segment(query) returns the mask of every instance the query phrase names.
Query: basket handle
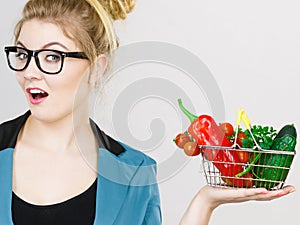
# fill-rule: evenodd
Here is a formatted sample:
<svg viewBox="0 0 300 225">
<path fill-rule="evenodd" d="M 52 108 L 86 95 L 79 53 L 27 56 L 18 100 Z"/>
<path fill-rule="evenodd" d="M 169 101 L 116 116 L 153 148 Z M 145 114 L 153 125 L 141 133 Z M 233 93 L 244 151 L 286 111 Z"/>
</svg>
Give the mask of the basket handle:
<svg viewBox="0 0 300 225">
<path fill-rule="evenodd" d="M 243 122 L 246 128 L 246 129 L 251 130 L 251 124 L 250 120 L 248 116 L 243 109 L 240 108 L 238 111 L 238 115 L 236 121 L 236 125 L 239 127 L 241 123 L 241 121 Z"/>
<path fill-rule="evenodd" d="M 237 132 L 240 126 L 241 122 L 242 121 L 245 127 L 249 132 L 252 137 L 253 140 L 255 144 L 258 149 L 262 149 L 261 148 L 256 141 L 253 134 L 251 130 L 251 124 L 250 120 L 248 116 L 244 110 L 245 109 L 240 108 L 238 111 L 238 115 L 236 120 L 237 130 L 236 128 Z M 238 131 L 237 133 L 236 131 L 235 140 L 234 146 L 236 146 L 237 135 Z M 240 147 L 242 147 L 241 145 Z"/>
</svg>

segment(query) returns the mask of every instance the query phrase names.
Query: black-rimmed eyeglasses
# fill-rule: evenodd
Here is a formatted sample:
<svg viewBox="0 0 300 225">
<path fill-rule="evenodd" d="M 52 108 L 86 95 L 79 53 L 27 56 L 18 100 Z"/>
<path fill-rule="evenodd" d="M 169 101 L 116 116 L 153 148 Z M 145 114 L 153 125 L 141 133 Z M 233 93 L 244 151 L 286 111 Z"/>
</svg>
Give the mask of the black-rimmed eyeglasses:
<svg viewBox="0 0 300 225">
<path fill-rule="evenodd" d="M 34 57 L 37 66 L 43 73 L 52 75 L 60 73 L 62 70 L 65 57 L 84 59 L 88 59 L 84 52 L 61 52 L 63 51 L 45 49 L 39 50 L 29 50 L 25 48 L 21 47 L 13 46 L 8 46 L 3 50 L 5 50 L 9 67 L 15 71 L 21 71 L 25 70 L 28 66 L 30 62 L 32 57 Z"/>
</svg>

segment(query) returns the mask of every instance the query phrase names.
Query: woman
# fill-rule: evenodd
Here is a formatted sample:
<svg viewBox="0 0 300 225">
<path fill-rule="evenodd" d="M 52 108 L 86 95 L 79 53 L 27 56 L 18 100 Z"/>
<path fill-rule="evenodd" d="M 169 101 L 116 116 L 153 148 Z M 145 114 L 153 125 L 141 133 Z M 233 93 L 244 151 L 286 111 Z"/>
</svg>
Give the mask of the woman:
<svg viewBox="0 0 300 225">
<path fill-rule="evenodd" d="M 158 188 L 155 177 L 156 173 L 155 161 L 144 154 L 108 136 L 89 118 L 88 97 L 92 89 L 100 83 L 111 61 L 109 53 L 118 48 L 118 41 L 112 25 L 113 20 L 126 18 L 126 14 L 132 10 L 135 4 L 133 0 L 29 0 L 24 8 L 22 18 L 15 28 L 15 45 L 6 47 L 5 50 L 10 68 L 15 71 L 18 82 L 28 101 L 29 109 L 26 113 L 0 125 L 0 224 L 10 225 L 61 224 L 92 224 L 96 225 L 123 224 L 140 224 L 154 225 L 162 223 Z M 229 202 L 238 202 L 252 200 L 271 200 L 295 191 L 294 187 L 288 186 L 281 190 L 269 192 L 264 189 L 235 190 L 218 189 L 206 186 L 198 192 L 182 218 L 181 224 L 198 225 L 208 224 L 212 211 L 221 204 Z"/>
</svg>

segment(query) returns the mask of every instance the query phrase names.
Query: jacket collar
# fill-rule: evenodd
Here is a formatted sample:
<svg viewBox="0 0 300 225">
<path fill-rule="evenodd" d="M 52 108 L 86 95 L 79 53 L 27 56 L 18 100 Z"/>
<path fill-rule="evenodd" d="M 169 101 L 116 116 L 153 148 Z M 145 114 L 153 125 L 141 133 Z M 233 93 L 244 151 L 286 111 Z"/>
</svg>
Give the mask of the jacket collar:
<svg viewBox="0 0 300 225">
<path fill-rule="evenodd" d="M 16 118 L 9 121 L 5 122 L 0 125 L 0 151 L 7 148 L 13 148 L 15 147 L 18 135 L 21 129 L 24 125 L 28 117 L 29 117 L 31 113 L 32 112 L 28 111 L 27 112 L 20 116 Z"/>
</svg>

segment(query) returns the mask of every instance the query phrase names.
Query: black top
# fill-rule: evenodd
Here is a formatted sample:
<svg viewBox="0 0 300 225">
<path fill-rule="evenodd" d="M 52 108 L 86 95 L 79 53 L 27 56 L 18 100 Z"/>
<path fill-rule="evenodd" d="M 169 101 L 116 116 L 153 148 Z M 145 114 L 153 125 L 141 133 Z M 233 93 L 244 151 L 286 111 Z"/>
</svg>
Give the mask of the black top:
<svg viewBox="0 0 300 225">
<path fill-rule="evenodd" d="M 97 182 L 97 178 L 94 183 L 84 192 L 74 197 L 63 202 L 51 205 L 34 205 L 27 202 L 23 200 L 13 193 L 12 202 L 12 209 L 13 221 L 15 225 L 92 225 L 94 221 L 95 215 L 96 198 Z"/>
</svg>

